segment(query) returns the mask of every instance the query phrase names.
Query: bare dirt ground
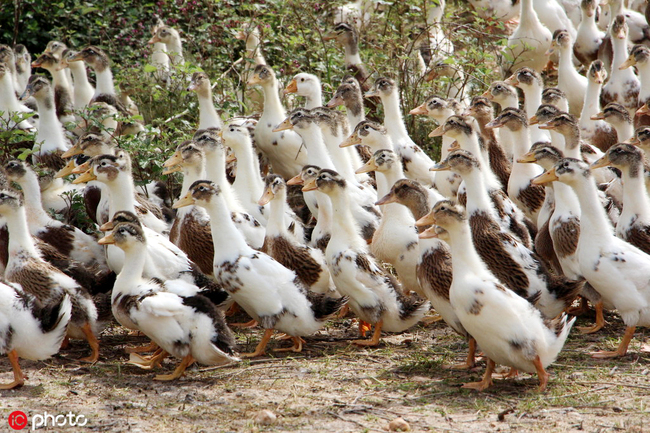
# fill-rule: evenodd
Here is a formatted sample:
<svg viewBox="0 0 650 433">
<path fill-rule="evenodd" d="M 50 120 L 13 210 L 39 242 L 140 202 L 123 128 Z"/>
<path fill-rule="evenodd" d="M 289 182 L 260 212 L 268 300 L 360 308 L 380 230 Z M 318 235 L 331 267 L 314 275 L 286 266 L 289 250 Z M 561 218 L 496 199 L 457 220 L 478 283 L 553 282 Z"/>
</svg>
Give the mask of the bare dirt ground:
<svg viewBox="0 0 650 433">
<path fill-rule="evenodd" d="M 102 359 L 95 365 L 81 364 L 75 360 L 86 355 L 89 347 L 83 342 L 75 341 L 70 349 L 45 362 L 20 362 L 29 378 L 24 387 L 11 391 L 0 391 L 0 431 L 15 431 L 6 424 L 11 411 L 22 410 L 30 417 L 46 411 L 50 414 L 72 413 L 84 415 L 89 421 L 85 427 L 55 427 L 46 431 L 148 432 L 281 432 L 383 432 L 389 421 L 401 416 L 410 424 L 412 431 L 453 432 L 575 432 L 650 432 L 650 355 L 644 352 L 642 328 L 637 334 L 626 357 L 616 360 L 594 360 L 587 353 L 591 351 L 614 348 L 623 332 L 623 326 L 617 316 L 609 315 L 607 328 L 596 335 L 582 336 L 574 329 L 559 359 L 549 370 L 551 378 L 547 392 L 538 394 L 536 377 L 524 373 L 516 380 L 495 380 L 494 386 L 482 393 L 461 389 L 463 383 L 481 379 L 484 362 L 473 372 L 447 370 L 443 366 L 463 361 L 468 346 L 443 323 L 414 328 L 410 333 L 384 336 L 379 348 L 359 348 L 348 343 L 358 335 L 350 319 L 337 320 L 319 334 L 307 339 L 305 351 L 299 354 L 273 354 L 235 365 L 218 368 L 193 367 L 177 382 L 157 382 L 152 380 L 154 373 L 126 364 L 125 346 L 147 343 L 144 337 L 129 336 L 121 328 L 108 328 L 102 335 Z M 236 331 L 241 351 L 252 351 L 262 334 L 259 329 Z M 251 421 L 262 408 L 278 415 L 274 425 L 260 425 Z M 11 381 L 9 361 L 4 357 L 0 362 L 0 382 Z M 167 373 L 174 369 L 176 360 L 166 360 L 157 373 Z M 579 325 L 591 324 L 592 316 L 578 319 Z M 284 346 L 289 342 L 272 341 L 270 348 Z"/>
</svg>

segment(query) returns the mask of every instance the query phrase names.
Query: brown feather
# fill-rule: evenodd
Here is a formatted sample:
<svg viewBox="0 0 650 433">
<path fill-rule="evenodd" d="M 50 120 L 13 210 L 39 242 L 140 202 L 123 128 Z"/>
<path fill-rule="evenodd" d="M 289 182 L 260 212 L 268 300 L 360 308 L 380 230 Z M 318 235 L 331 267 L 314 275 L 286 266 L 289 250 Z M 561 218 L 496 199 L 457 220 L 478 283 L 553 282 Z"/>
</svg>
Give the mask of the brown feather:
<svg viewBox="0 0 650 433">
<path fill-rule="evenodd" d="M 298 279 L 309 288 L 318 281 L 323 270 L 321 266 L 311 255 L 308 248 L 295 245 L 285 238 L 281 236 L 270 237 L 268 235 L 265 239 L 262 251 L 268 254 L 285 267 L 295 272 Z"/>
<path fill-rule="evenodd" d="M 562 258 L 574 254 L 577 249 L 578 241 L 580 234 L 580 223 L 578 217 L 573 217 L 550 228 L 550 232 L 557 257 Z"/>
</svg>

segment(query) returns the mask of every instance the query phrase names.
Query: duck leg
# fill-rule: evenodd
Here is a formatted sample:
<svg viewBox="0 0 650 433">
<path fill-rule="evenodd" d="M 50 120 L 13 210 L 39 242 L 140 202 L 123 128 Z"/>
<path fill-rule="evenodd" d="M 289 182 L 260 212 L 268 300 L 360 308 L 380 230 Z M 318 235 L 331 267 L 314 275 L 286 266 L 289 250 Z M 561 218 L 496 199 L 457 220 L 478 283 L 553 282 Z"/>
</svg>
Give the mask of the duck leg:
<svg viewBox="0 0 650 433">
<path fill-rule="evenodd" d="M 251 320 L 251 321 L 244 323 L 236 323 L 230 324 L 231 327 L 246 328 L 253 328 L 257 326 L 258 324 L 258 322 L 254 319 Z"/>
<path fill-rule="evenodd" d="M 546 372 L 540 360 L 539 356 L 537 356 L 533 363 L 535 367 L 540 381 L 539 390 L 540 392 L 544 392 L 546 388 L 550 375 Z"/>
<path fill-rule="evenodd" d="M 66 335 L 63 340 L 60 347 L 60 350 L 65 350 L 69 349 L 70 345 L 69 337 Z"/>
<path fill-rule="evenodd" d="M 383 321 L 379 320 L 375 325 L 375 329 L 372 338 L 369 340 L 355 340 L 351 342 L 356 345 L 365 346 L 369 346 L 373 347 L 378 345 L 380 340 L 382 325 L 383 327 Z"/>
<path fill-rule="evenodd" d="M 475 361 L 475 356 L 477 344 L 474 338 L 470 337 L 468 342 L 469 346 L 467 357 L 465 363 L 451 365 L 442 367 L 446 369 L 459 370 L 468 370 L 474 368 L 476 364 Z"/>
<path fill-rule="evenodd" d="M 136 353 L 149 352 L 153 352 L 158 351 L 159 347 L 155 342 L 151 341 L 148 345 L 133 347 L 128 347 L 124 349 L 125 353 Z"/>
<path fill-rule="evenodd" d="M 170 354 L 162 349 L 160 349 L 150 357 L 145 358 L 135 353 L 131 353 L 128 363 L 139 367 L 143 369 L 149 370 L 154 368 L 160 365 L 163 359 Z"/>
<path fill-rule="evenodd" d="M 293 341 L 293 346 L 289 348 L 278 348 L 273 350 L 276 352 L 285 352 L 290 351 L 298 353 L 302 351 L 303 345 L 306 342 L 300 337 L 290 337 Z"/>
<path fill-rule="evenodd" d="M 266 329 L 262 339 L 256 348 L 254 352 L 250 353 L 244 353 L 240 355 L 243 357 L 251 358 L 255 357 L 260 356 L 265 354 L 265 349 L 274 332 L 273 329 Z"/>
<path fill-rule="evenodd" d="M 82 362 L 97 363 L 99 356 L 99 343 L 93 331 L 89 322 L 85 323 L 82 329 L 85 336 L 90 346 L 92 351 L 90 356 L 79 359 Z"/>
<path fill-rule="evenodd" d="M 372 329 L 372 324 L 369 323 L 359 319 L 358 323 L 359 333 L 361 337 L 365 337 L 366 333 Z"/>
<path fill-rule="evenodd" d="M 434 315 L 427 316 L 420 321 L 421 325 L 423 326 L 427 326 L 440 321 L 442 320 L 442 316 L 438 315 L 440 314 L 435 313 Z"/>
<path fill-rule="evenodd" d="M 594 325 L 590 327 L 576 327 L 582 334 L 589 334 L 597 332 L 605 326 L 604 309 L 603 302 L 599 300 L 594 306 L 596 313 L 596 320 Z"/>
<path fill-rule="evenodd" d="M 470 389 L 474 389 L 478 391 L 482 391 L 488 388 L 492 383 L 492 374 L 495 368 L 495 362 L 489 358 L 487 358 L 487 365 L 486 370 L 483 377 L 481 381 L 477 382 L 472 382 L 464 384 L 462 388 Z"/>
<path fill-rule="evenodd" d="M 18 355 L 16 351 L 13 350 L 7 354 L 12 367 L 14 375 L 14 379 L 11 383 L 5 384 L 0 384 L 0 389 L 6 390 L 15 388 L 20 387 L 24 384 L 26 378 L 23 374 L 20 368 Z"/>
<path fill-rule="evenodd" d="M 592 357 L 602 359 L 624 356 L 627 352 L 628 347 L 630 342 L 633 337 L 635 330 L 636 326 L 628 326 L 625 331 L 624 335 L 618 347 L 615 351 L 603 351 L 592 353 Z"/>
<path fill-rule="evenodd" d="M 182 376 L 185 370 L 195 362 L 195 359 L 189 354 L 183 358 L 181 362 L 176 368 L 172 374 L 166 375 L 156 375 L 154 380 L 165 381 L 169 381 L 174 380 Z"/>
</svg>

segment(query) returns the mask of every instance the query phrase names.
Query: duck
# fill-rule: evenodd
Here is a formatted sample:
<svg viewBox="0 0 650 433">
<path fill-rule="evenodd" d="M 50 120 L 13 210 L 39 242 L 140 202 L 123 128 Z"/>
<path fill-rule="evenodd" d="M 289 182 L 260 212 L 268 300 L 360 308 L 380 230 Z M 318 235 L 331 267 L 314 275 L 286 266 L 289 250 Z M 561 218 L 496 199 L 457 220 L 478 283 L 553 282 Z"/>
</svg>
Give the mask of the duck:
<svg viewBox="0 0 650 433">
<path fill-rule="evenodd" d="M 548 104 L 552 105 L 556 107 L 560 110 L 565 112 L 569 112 L 569 107 L 567 97 L 563 91 L 556 87 L 548 87 L 543 90 L 542 95 L 542 104 Z"/>
<path fill-rule="evenodd" d="M 387 77 L 379 77 L 375 82 L 373 88 L 365 94 L 366 97 L 379 96 L 384 107 L 384 125 L 393 142 L 394 148 L 402 160 L 405 175 L 410 178 L 429 186 L 433 185 L 435 181 L 435 176 L 427 170 L 434 162 L 410 137 L 404 123 L 400 107 L 399 89 L 395 81 Z"/>
<path fill-rule="evenodd" d="M 381 222 L 374 234 L 370 246 L 370 253 L 376 258 L 381 261 L 390 263 L 395 269 L 404 289 L 408 292 L 412 291 L 423 297 L 426 297 L 418 282 L 416 271 L 417 262 L 420 256 L 417 233 L 414 224 L 415 220 L 407 208 L 396 203 L 383 205 Z M 376 192 L 382 197 L 389 193 L 390 189 L 395 182 L 404 178 L 404 175 L 399 158 L 393 150 L 383 149 L 375 152 L 372 158 L 356 171 L 361 172 L 375 171 L 377 177 L 383 177 L 382 188 Z"/>
<path fill-rule="evenodd" d="M 197 130 L 193 137 L 193 141 L 203 150 L 205 158 L 205 177 L 219 186 L 231 212 L 231 217 L 237 228 L 244 236 L 248 244 L 255 249 L 260 249 L 264 243 L 265 229 L 261 223 L 245 210 L 226 176 L 226 158 L 224 146 L 220 134 L 220 130 L 215 128 L 209 128 L 202 130 Z"/>
<path fill-rule="evenodd" d="M 481 95 L 490 101 L 499 105 L 502 110 L 506 108 L 519 108 L 518 96 L 517 93 L 516 88 L 503 81 L 495 81 L 490 84 L 488 89 Z M 510 160 L 514 159 L 513 158 L 514 139 L 508 130 L 502 130 L 499 137 L 500 143 Z"/>
<path fill-rule="evenodd" d="M 607 21 L 606 19 L 602 20 L 605 26 L 609 25 L 610 31 L 613 24 L 612 17 L 616 17 L 620 15 L 624 16 L 628 23 L 630 39 L 633 44 L 646 43 L 648 39 L 648 35 L 650 31 L 649 25 L 644 15 L 627 7 L 623 0 L 608 0 L 609 10 L 607 16 L 611 20 Z"/>
<path fill-rule="evenodd" d="M 568 100 L 569 106 L 569 110 L 572 114 L 577 115 L 581 113 L 583 107 L 588 81 L 586 77 L 578 73 L 573 64 L 572 58 L 572 53 L 573 41 L 569 32 L 565 30 L 557 30 L 553 35 L 553 39 L 546 55 L 550 55 L 559 50 L 558 81 L 558 86 L 565 94 Z"/>
<path fill-rule="evenodd" d="M 156 28 L 152 36 L 148 42 L 148 44 L 152 45 L 156 43 L 163 43 L 166 47 L 166 52 L 170 59 L 172 65 L 182 65 L 184 61 L 183 51 L 181 38 L 179 32 L 171 26 L 163 25 Z"/>
<path fill-rule="evenodd" d="M 169 354 L 182 360 L 170 375 L 156 375 L 155 380 L 168 381 L 178 379 L 190 365 L 196 362 L 207 365 L 220 365 L 239 362 L 235 349 L 235 340 L 231 330 L 227 326 L 223 315 L 210 300 L 200 294 L 185 296 L 161 289 L 161 285 L 170 286 L 180 282 L 143 278 L 142 274 L 145 266 L 147 246 L 145 234 L 138 225 L 127 223 L 119 223 L 113 228 L 112 232 L 98 241 L 100 245 L 114 245 L 123 250 L 126 258 L 125 265 L 118 275 L 113 289 L 111 302 L 114 316 L 123 326 L 132 327 L 142 332 L 160 347 L 161 352 L 154 357 L 158 361 Z M 149 359 L 149 365 L 157 363 Z"/>
<path fill-rule="evenodd" d="M 318 191 L 303 192 L 306 202 L 310 194 L 312 194 L 318 210 L 316 224 L 313 228 L 310 239 L 309 246 L 317 248 L 324 252 L 331 237 L 333 220 L 333 213 L 330 200 L 325 194 Z M 299 174 L 287 181 L 287 185 L 304 185 L 317 177 L 321 167 L 314 165 L 305 165 Z"/>
<path fill-rule="evenodd" d="M 52 218 L 42 207 L 38 178 L 33 169 L 24 162 L 16 159 L 10 159 L 3 167 L 9 180 L 18 183 L 25 197 L 25 207 L 30 234 L 55 247 L 59 252 L 84 265 L 89 269 L 94 269 L 98 273 L 107 273 L 108 269 L 103 249 L 97 243 L 95 238 L 74 227 Z"/>
<path fill-rule="evenodd" d="M 57 117 L 54 108 L 54 93 L 52 87 L 47 79 L 41 76 L 34 76 L 31 77 L 26 89 L 21 98 L 23 100 L 32 95 L 36 99 L 39 115 L 39 126 L 36 134 L 32 157 L 33 164 L 43 164 L 52 169 L 58 170 L 66 165 L 61 155 L 71 146 L 65 135 L 63 126 Z"/>
<path fill-rule="evenodd" d="M 323 37 L 323 41 L 334 40 L 344 48 L 344 61 L 346 70 L 357 80 L 363 91 L 368 91 L 371 85 L 367 81 L 370 76 L 359 54 L 359 46 L 358 48 L 359 35 L 356 29 L 351 25 L 344 22 L 335 24 L 333 31 L 327 34 Z"/>
<path fill-rule="evenodd" d="M 616 133 L 613 127 L 603 120 L 592 120 L 592 117 L 598 115 L 601 111 L 600 98 L 600 94 L 603 84 L 607 78 L 607 72 L 601 60 L 596 60 L 591 63 L 587 72 L 588 83 L 583 108 L 579 120 L 581 135 L 585 140 L 600 150 L 605 151 L 611 146 L 617 142 Z"/>
<path fill-rule="evenodd" d="M 95 92 L 95 88 L 89 83 L 87 75 L 85 65 L 79 62 L 68 62 L 68 59 L 76 56 L 79 53 L 71 49 L 67 49 L 62 52 L 62 55 L 60 67 L 69 69 L 74 80 L 73 95 L 73 104 L 75 109 L 79 110 L 89 105 Z"/>
<path fill-rule="evenodd" d="M 552 38 L 552 32 L 545 26 L 541 22 L 534 7 L 534 0 L 520 0 L 521 6 L 521 12 L 519 24 L 508 38 L 507 45 L 503 52 L 505 61 L 502 67 L 504 76 L 510 75 L 510 71 L 512 71 L 525 66 L 530 67 L 540 73 L 541 73 L 548 61 L 544 55 L 550 46 Z"/>
<path fill-rule="evenodd" d="M 305 98 L 304 107 L 308 109 L 318 108 L 322 106 L 322 93 L 320 80 L 316 75 L 307 73 L 297 73 L 283 91 L 283 94 L 296 93 L 297 95 Z"/>
<path fill-rule="evenodd" d="M 190 83 L 187 88 L 187 91 L 195 91 L 197 95 L 199 103 L 199 122 L 198 129 L 217 128 L 223 128 L 223 123 L 216 110 L 214 107 L 212 97 L 212 90 L 209 78 L 206 73 L 200 71 L 193 73 Z"/>
<path fill-rule="evenodd" d="M 544 85 L 543 80 L 540 74 L 531 68 L 525 67 L 519 69 L 504 81 L 508 84 L 521 89 L 524 93 L 524 110 L 529 115 L 536 112 L 541 103 Z M 541 141 L 550 142 L 550 136 L 546 131 L 540 130 L 537 126 L 533 125 L 529 127 L 530 141 L 533 143 Z"/>
<path fill-rule="evenodd" d="M 16 68 L 16 59 L 15 54 L 13 49 L 7 45 L 1 44 L 0 47 L 0 62 L 6 66 L 10 73 L 11 83 L 14 93 L 18 93 L 18 90 L 20 86 Z"/>
<path fill-rule="evenodd" d="M 618 70 L 627 69 L 634 65 L 637 68 L 640 84 L 638 99 L 638 107 L 644 104 L 650 97 L 650 49 L 644 45 L 637 44 L 632 49 L 627 59 L 622 64 L 618 66 Z"/>
<path fill-rule="evenodd" d="M 507 128 L 513 136 L 515 145 L 513 149 L 514 161 L 508 185 L 508 195 L 512 200 L 532 221 L 537 222 L 545 197 L 545 191 L 543 187 L 530 185 L 530 180 L 541 173 L 540 167 L 518 163 L 517 159 L 529 151 L 531 145 L 528 130 L 528 120 L 524 111 L 514 108 L 505 108 L 500 115 L 487 125 L 487 127 L 498 128 Z"/>
<path fill-rule="evenodd" d="M 507 187 L 512 167 L 512 165 L 499 141 L 499 131 L 485 126 L 494 119 L 494 109 L 488 98 L 481 96 L 474 96 L 468 108 L 462 114 L 465 116 L 470 116 L 474 118 L 479 126 L 480 134 L 487 148 L 489 164 L 491 169 L 497 177 L 502 186 L 503 191 L 507 194 Z"/>
<path fill-rule="evenodd" d="M 185 252 L 190 260 L 196 264 L 205 275 L 211 276 L 213 271 L 213 260 L 214 248 L 209 223 L 209 217 L 203 208 L 192 206 L 181 208 L 177 213 L 169 233 L 169 240 Z M 183 171 L 183 180 L 180 195 L 186 194 L 191 184 L 205 177 L 205 161 L 204 154 L 201 148 L 191 141 L 187 141 L 180 144 L 173 155 L 162 166 L 167 168 L 163 171 L 163 176 L 179 171 Z"/>
<path fill-rule="evenodd" d="M 86 339 L 91 347 L 91 354 L 79 361 L 94 363 L 99 359 L 99 344 L 97 337 L 99 329 L 97 309 L 87 289 L 81 286 L 73 279 L 43 260 L 35 245 L 28 228 L 27 219 L 22 197 L 16 192 L 7 189 L 0 191 L 0 215 L 5 219 L 9 234 L 9 257 L 6 267 L 4 277 L 8 282 L 20 284 L 24 291 L 32 295 L 40 302 L 46 305 L 56 300 L 60 302 L 62 294 L 68 294 L 73 305 L 70 321 L 66 334 L 69 338 Z"/>
<path fill-rule="evenodd" d="M 375 326 L 370 340 L 354 340 L 353 344 L 370 347 L 379 345 L 382 330 L 390 332 L 401 332 L 417 324 L 431 307 L 429 303 L 403 295 L 397 281 L 379 267 L 368 251 L 365 241 L 351 215 L 348 195 L 345 191 L 348 182 L 331 169 L 321 169 L 317 177 L 303 186 L 303 191 L 317 190 L 328 195 L 333 203 L 333 226 L 338 228 L 332 232 L 332 236 L 327 246 L 326 255 L 331 274 L 338 291 L 343 295 L 349 297 L 349 307 L 361 320 Z"/>
<path fill-rule="evenodd" d="M 66 334 L 66 330 L 70 321 L 72 306 L 69 295 L 61 291 L 48 302 L 44 303 L 17 284 L 0 282 L 0 289 L 0 344 L 0 351 L 8 356 L 13 371 L 14 379 L 11 383 L 0 384 L 0 389 L 7 390 L 21 387 L 27 378 L 23 373 L 19 364 L 19 358 L 23 358 L 36 361 L 47 359 L 56 354 L 59 350 Z"/>
<path fill-rule="evenodd" d="M 252 77 L 248 80 L 248 85 L 261 85 L 264 95 L 264 110 L 255 128 L 254 139 L 256 145 L 268 158 L 274 173 L 279 174 L 286 180 L 298 174 L 303 166 L 307 164 L 307 153 L 301 150 L 302 139 L 293 131 L 272 132 L 287 116 L 278 96 L 278 84 L 274 72 L 268 65 L 256 65 Z"/>
<path fill-rule="evenodd" d="M 436 204 L 431 213 L 432 221 L 447 231 L 452 254 L 453 278 L 450 290 L 450 302 L 464 327 L 482 349 L 488 359 L 486 371 L 481 382 L 465 383 L 462 387 L 482 391 L 491 385 L 493 371 L 496 363 L 507 365 L 515 369 L 531 373 L 536 372 L 540 380 L 539 392 L 546 390 L 549 376 L 545 369 L 556 359 L 564 344 L 575 319 L 567 320 L 567 315 L 563 313 L 558 317 L 549 321 L 525 299 L 510 291 L 490 272 L 473 246 L 467 214 L 462 207 L 445 200 Z"/>
<path fill-rule="evenodd" d="M 31 75 L 31 55 L 24 44 L 18 44 L 14 46 L 16 77 L 18 84 L 16 91 L 17 94 L 22 94 Z"/>
<path fill-rule="evenodd" d="M 613 58 L 610 78 L 603 87 L 601 93 L 601 105 L 604 106 L 611 102 L 615 102 L 624 106 L 629 112 L 632 117 L 638 106 L 638 100 L 640 88 L 640 81 L 632 69 L 619 69 L 619 66 L 623 64 L 628 58 L 628 25 L 624 15 L 617 15 L 610 27 L 609 34 L 610 32 L 613 48 Z"/>
<path fill-rule="evenodd" d="M 457 101 L 453 99 L 446 99 L 434 95 L 428 98 L 424 103 L 410 111 L 409 114 L 414 115 L 426 115 L 436 121 L 439 125 L 445 123 L 449 117 L 456 114 L 460 114 L 461 109 Z M 456 198 L 461 180 L 455 173 L 450 173 L 436 172 L 435 177 L 434 185 L 437 190 L 445 196 L 449 198 Z M 454 140 L 447 136 L 443 136 L 441 148 L 441 159 L 444 159 L 448 155 L 450 147 Z"/>
<path fill-rule="evenodd" d="M 575 56 L 582 64 L 585 68 L 589 68 L 592 63 L 598 59 L 598 51 L 605 37 L 605 33 L 598 28 L 596 21 L 599 2 L 598 0 L 585 0 L 580 3 L 581 16 L 582 18 L 577 28 L 577 32 L 575 42 L 573 48 L 573 52 Z"/>
<path fill-rule="evenodd" d="M 114 85 L 112 72 L 110 66 L 110 60 L 105 52 L 98 47 L 94 46 L 87 46 L 75 55 L 67 58 L 68 65 L 72 62 L 82 61 L 87 64 L 95 71 L 96 77 L 96 83 L 95 92 L 92 99 L 96 101 L 101 94 L 105 98 L 110 98 L 105 101 L 113 105 L 117 105 L 117 98 Z"/>
<path fill-rule="evenodd" d="M 152 44 L 151 57 L 151 64 L 157 69 L 153 72 L 152 77 L 155 81 L 165 84 L 169 82 L 170 66 L 170 57 L 167 53 L 167 47 L 163 42 L 159 41 Z M 156 15 L 154 15 L 152 22 L 151 29 L 150 27 L 152 37 L 156 34 L 159 28 L 165 25 L 161 18 Z"/>
<path fill-rule="evenodd" d="M 63 57 L 63 52 L 68 48 L 66 44 L 60 41 L 54 40 L 50 40 L 47 45 L 43 53 L 46 54 L 51 54 L 55 56 L 60 59 L 64 58 Z M 72 84 L 73 82 L 72 78 L 73 78 L 70 70 L 64 70 L 68 83 Z"/>
<path fill-rule="evenodd" d="M 481 169 L 480 161 L 471 153 L 460 148 L 450 153 L 447 159 L 436 165 L 434 169 L 451 169 L 459 173 L 466 182 L 468 189 L 467 212 L 475 247 L 488 268 L 506 287 L 523 297 L 533 300 L 538 309 L 547 317 L 554 318 L 569 306 L 581 288 L 581 283 L 568 281 L 564 278 L 551 274 L 533 251 L 518 241 L 518 239 L 499 227 L 495 209 L 485 189 L 483 178 L 480 173 Z M 417 224 L 433 224 L 430 220 L 420 219 Z"/>
<path fill-rule="evenodd" d="M 608 166 L 613 166 L 621 171 L 624 197 L 622 211 L 615 229 L 616 236 L 633 245 L 645 253 L 650 255 L 650 238 L 648 234 L 650 219 L 650 200 L 645 185 L 645 176 L 644 171 L 645 161 L 643 151 L 634 145 L 626 143 L 619 143 L 608 149 L 605 155 L 591 165 L 591 169 Z"/>
<path fill-rule="evenodd" d="M 591 116 L 591 120 L 602 120 L 611 125 L 616 133 L 616 138 L 617 142 L 623 142 L 630 139 L 634 136 L 634 129 L 633 120 L 628 111 L 623 105 L 613 102 L 606 105 L 601 112 Z"/>
<path fill-rule="evenodd" d="M 62 123 L 74 121 L 75 119 L 72 113 L 74 107 L 73 102 L 73 97 L 72 83 L 68 79 L 61 65 L 61 57 L 50 53 L 44 53 L 32 62 L 32 67 L 46 69 L 52 77 L 52 86 L 54 90 L 54 99 L 57 117 Z"/>
<path fill-rule="evenodd" d="M 331 99 L 324 105 L 329 108 L 335 108 L 342 105 L 346 107 L 346 114 L 348 119 L 348 123 L 353 130 L 357 127 L 359 123 L 365 120 L 365 114 L 363 96 L 359 82 L 353 77 L 348 75 L 344 77 L 341 83 Z"/>
<path fill-rule="evenodd" d="M 578 197 L 581 209 L 581 227 L 578 245 L 578 253 L 581 273 L 588 282 L 602 297 L 604 302 L 610 304 L 617 309 L 627 327 L 617 349 L 613 351 L 601 351 L 591 355 L 597 358 L 608 358 L 624 356 L 633 337 L 636 326 L 647 326 L 650 321 L 650 310 L 649 306 L 650 294 L 648 271 L 650 264 L 650 257 L 637 248 L 614 235 L 614 231 L 598 199 L 598 189 L 587 163 L 571 158 L 565 158 L 557 162 L 555 166 L 533 181 L 539 184 L 551 181 L 559 181 L 567 184 L 573 189 Z"/>
<path fill-rule="evenodd" d="M 25 118 L 17 122 L 12 118 L 17 114 L 27 117 L 33 116 L 31 109 L 20 103 L 14 90 L 14 81 L 10 69 L 5 64 L 0 62 L 0 92 L 4 95 L 0 99 L 0 119 L 6 123 L 7 127 L 15 127 L 20 130 L 28 131 L 36 129 L 30 121 L 32 119 Z"/>
<path fill-rule="evenodd" d="M 267 254 L 287 268 L 295 272 L 298 279 L 312 292 L 333 295 L 336 290 L 330 276 L 323 252 L 319 249 L 301 244 L 288 234 L 285 221 L 287 202 L 287 185 L 281 176 L 272 174 L 265 177 L 265 189 L 259 200 L 261 206 L 269 204 L 269 216 L 264 244 L 261 251 Z"/>
<path fill-rule="evenodd" d="M 336 7 L 335 18 L 336 22 L 344 22 L 353 24 L 358 30 L 367 25 L 371 19 L 373 10 L 375 7 L 371 1 L 367 0 L 357 0 L 353 2 Z"/>
<path fill-rule="evenodd" d="M 219 187 L 210 181 L 197 181 L 190 188 L 189 192 L 174 204 L 175 209 L 192 204 L 204 207 L 210 216 L 212 234 L 215 246 L 214 261 L 214 273 L 219 283 L 245 311 L 265 329 L 264 335 L 254 352 L 241 355 L 245 357 L 255 357 L 264 354 L 266 346 L 275 329 L 290 336 L 294 344 L 289 350 L 300 353 L 304 344 L 301 336 L 310 335 L 322 328 L 328 319 L 339 311 L 347 301 L 345 297 L 337 299 L 327 297 L 323 294 L 312 293 L 297 279 L 296 274 L 266 254 L 252 249 L 246 243 L 242 235 L 236 230 L 228 216 L 228 211 Z"/>
<path fill-rule="evenodd" d="M 428 38 L 428 45 L 432 53 L 429 63 L 433 63 L 453 56 L 454 52 L 454 46 L 452 42 L 442 29 L 442 20 L 444 16 L 444 11 L 446 4 L 445 0 L 427 2 L 426 9 L 426 19 Z"/>
</svg>

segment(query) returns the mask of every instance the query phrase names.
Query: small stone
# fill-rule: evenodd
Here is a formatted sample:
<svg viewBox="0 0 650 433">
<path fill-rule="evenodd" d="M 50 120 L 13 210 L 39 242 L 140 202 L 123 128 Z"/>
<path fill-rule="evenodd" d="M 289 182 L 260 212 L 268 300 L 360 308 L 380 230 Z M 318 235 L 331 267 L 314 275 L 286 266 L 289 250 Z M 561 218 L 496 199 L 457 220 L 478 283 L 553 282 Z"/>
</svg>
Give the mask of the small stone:
<svg viewBox="0 0 650 433">
<path fill-rule="evenodd" d="M 404 420 L 403 418 L 399 417 L 390 422 L 387 427 L 388 432 L 389 431 L 411 431 L 409 423 Z"/>
<path fill-rule="evenodd" d="M 264 409 L 257 412 L 253 419 L 256 424 L 265 425 L 270 425 L 276 422 L 277 418 L 275 414 L 269 410 Z"/>
</svg>

